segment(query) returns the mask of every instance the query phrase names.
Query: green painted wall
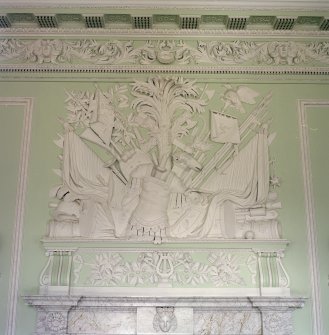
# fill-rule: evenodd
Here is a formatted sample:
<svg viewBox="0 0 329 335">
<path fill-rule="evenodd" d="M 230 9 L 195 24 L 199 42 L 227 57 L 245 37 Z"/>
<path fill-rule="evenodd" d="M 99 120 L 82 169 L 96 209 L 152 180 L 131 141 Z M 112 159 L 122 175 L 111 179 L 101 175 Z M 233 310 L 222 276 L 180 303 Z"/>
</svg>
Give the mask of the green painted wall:
<svg viewBox="0 0 329 335">
<path fill-rule="evenodd" d="M 51 169 L 58 168 L 58 150 L 53 141 L 61 128 L 57 118 L 65 115 L 66 90 L 94 90 L 94 81 L 54 81 L 4 81 L 0 83 L 0 97 L 22 96 L 35 98 L 33 113 L 31 147 L 29 167 L 22 254 L 19 285 L 19 295 L 37 293 L 39 276 L 46 259 L 40 239 L 46 232 L 47 223 L 49 219 L 48 198 L 49 189 L 58 183 L 58 179 Z M 264 94 L 272 90 L 273 96 L 270 109 L 273 120 L 271 129 L 277 131 L 277 136 L 271 147 L 271 155 L 274 160 L 277 174 L 281 179 L 281 186 L 278 191 L 283 207 L 280 211 L 280 220 L 282 224 L 283 237 L 291 241 L 284 261 L 290 275 L 292 295 L 309 297 L 310 293 L 308 256 L 302 168 L 298 122 L 297 99 L 326 99 L 328 94 L 328 86 L 324 84 L 303 84 L 297 81 L 271 83 L 271 78 L 267 80 L 256 78 L 245 81 L 234 78 L 235 83 L 242 83 Z M 17 170 L 22 122 L 19 109 L 5 110 L 0 106 L 1 139 L 0 144 L 1 152 L 10 152 L 5 165 L 1 164 L 1 185 L 9 185 L 0 189 L 1 204 L 0 249 L 1 254 L 0 265 L 0 295 L 8 289 L 9 252 L 12 229 Z M 310 128 L 320 130 L 310 131 L 313 175 L 319 242 L 319 254 L 322 296 L 324 315 L 328 307 L 328 263 L 326 259 L 328 252 L 329 231 L 326 219 L 328 192 L 326 173 L 329 163 L 329 158 L 326 149 L 329 134 L 325 131 L 329 120 L 328 108 L 309 112 Z M 26 306 L 20 297 L 17 312 L 17 335 L 32 334 L 35 320 L 35 313 L 32 308 Z M 298 335 L 312 335 L 310 302 L 305 307 L 295 313 L 295 328 Z M 214 82 L 213 86 L 219 88 L 230 80 L 214 77 L 210 79 Z M 6 299 L 1 298 L 1 311 L 5 310 Z M 0 329 L 4 329 L 2 324 L 5 320 L 1 312 Z M 107 88 L 107 82 L 101 82 L 100 87 Z M 108 82 L 117 82 L 120 80 L 108 78 Z M 325 320 L 326 332 L 329 333 L 328 322 Z M 216 99 L 211 103 L 216 107 Z M 6 200 L 9 206 L 3 206 Z"/>
</svg>

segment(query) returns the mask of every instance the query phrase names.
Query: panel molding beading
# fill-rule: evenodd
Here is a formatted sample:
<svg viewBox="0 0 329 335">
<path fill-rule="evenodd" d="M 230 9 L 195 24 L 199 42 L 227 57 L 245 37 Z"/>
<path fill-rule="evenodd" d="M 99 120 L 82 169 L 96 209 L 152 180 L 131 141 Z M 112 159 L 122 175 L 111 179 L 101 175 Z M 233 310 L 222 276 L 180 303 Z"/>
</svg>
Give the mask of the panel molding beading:
<svg viewBox="0 0 329 335">
<path fill-rule="evenodd" d="M 301 150 L 303 174 L 305 198 L 306 217 L 308 244 L 309 263 L 312 292 L 312 303 L 313 325 L 313 331 L 315 335 L 323 335 L 323 324 L 322 320 L 323 314 L 321 302 L 320 284 L 317 240 L 317 235 L 314 198 L 313 187 L 309 138 L 309 129 L 307 119 L 307 108 L 314 108 L 329 107 L 329 100 L 311 99 L 300 99 L 298 102 L 299 130 L 300 136 L 300 146 Z"/>
<path fill-rule="evenodd" d="M 0 105 L 11 106 L 20 106 L 24 107 L 23 114 L 24 112 L 21 144 L 20 151 L 20 158 L 16 196 L 15 215 L 15 220 L 13 229 L 11 259 L 10 276 L 10 280 L 8 296 L 8 307 L 7 322 L 5 330 L 7 335 L 11 335 L 15 334 L 16 324 L 16 316 L 17 302 L 19 294 L 19 277 L 21 260 L 22 242 L 22 238 L 24 221 L 27 180 L 31 133 L 33 104 L 34 101 L 32 97 L 0 97 Z"/>
</svg>

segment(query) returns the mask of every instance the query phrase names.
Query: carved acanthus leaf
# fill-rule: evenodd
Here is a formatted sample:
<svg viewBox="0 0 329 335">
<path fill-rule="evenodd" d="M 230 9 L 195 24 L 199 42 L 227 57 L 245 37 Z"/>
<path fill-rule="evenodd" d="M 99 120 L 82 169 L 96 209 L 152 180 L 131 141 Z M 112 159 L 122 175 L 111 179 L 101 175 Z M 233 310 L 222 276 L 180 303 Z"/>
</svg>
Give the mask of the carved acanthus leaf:
<svg viewBox="0 0 329 335">
<path fill-rule="evenodd" d="M 226 42 L 214 41 L 208 42 L 198 41 L 197 51 L 195 53 L 195 59 L 197 63 L 206 63 L 229 64 L 237 64 L 245 62 L 253 58 L 257 52 L 258 46 L 256 42 L 235 41 L 231 42 Z"/>
</svg>

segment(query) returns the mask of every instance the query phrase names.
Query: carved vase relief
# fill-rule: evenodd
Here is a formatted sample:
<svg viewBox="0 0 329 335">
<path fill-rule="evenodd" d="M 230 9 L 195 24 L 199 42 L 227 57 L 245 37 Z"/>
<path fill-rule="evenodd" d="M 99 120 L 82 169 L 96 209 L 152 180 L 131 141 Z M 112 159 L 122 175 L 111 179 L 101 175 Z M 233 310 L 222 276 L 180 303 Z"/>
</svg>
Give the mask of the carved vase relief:
<svg viewBox="0 0 329 335">
<path fill-rule="evenodd" d="M 52 238 L 74 237 L 112 239 L 149 240 L 157 244 L 167 240 L 183 239 L 192 240 L 244 238 L 249 239 L 280 239 L 276 209 L 280 208 L 275 191 L 279 179 L 270 172 L 269 146 L 276 135 L 269 132 L 268 110 L 271 94 L 263 96 L 249 87 L 224 85 L 221 92 L 217 92 L 206 84 L 199 84 L 192 80 L 179 77 L 154 77 L 144 81 L 137 81 L 130 85 L 112 85 L 106 92 L 97 87 L 93 91 L 67 92 L 67 118 L 62 120 L 63 132 L 55 142 L 61 149 L 61 169 L 56 171 L 61 177 L 62 183 L 52 190 L 51 195 L 59 201 L 50 205 L 54 208 L 48 236 Z M 218 110 L 209 110 L 208 105 L 212 99 L 218 100 Z"/>
</svg>

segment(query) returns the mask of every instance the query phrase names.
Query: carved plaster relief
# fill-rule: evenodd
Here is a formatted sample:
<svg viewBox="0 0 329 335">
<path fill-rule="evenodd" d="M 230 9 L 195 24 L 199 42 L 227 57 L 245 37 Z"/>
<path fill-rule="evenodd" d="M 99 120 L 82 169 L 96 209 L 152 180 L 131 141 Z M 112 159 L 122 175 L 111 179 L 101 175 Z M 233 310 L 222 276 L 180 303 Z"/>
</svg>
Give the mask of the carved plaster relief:
<svg viewBox="0 0 329 335">
<path fill-rule="evenodd" d="M 47 39 L 34 40 L 2 39 L 0 43 L 0 59 L 6 63 L 10 61 L 34 64 L 70 64 L 77 61 L 82 61 L 89 64 L 110 65 L 138 64 L 143 65 L 159 64 L 166 65 L 187 65 L 208 64 L 235 65 L 239 64 L 250 65 L 304 65 L 308 64 L 314 67 L 314 63 L 329 64 L 329 50 L 327 42 L 318 41 L 309 43 L 290 41 L 253 42 L 240 40 L 230 41 L 198 41 L 192 42 L 170 40 L 146 41 L 140 47 L 136 42 L 115 40 L 111 41 L 83 40 L 70 40 Z"/>
<path fill-rule="evenodd" d="M 282 261 L 283 253 L 280 246 L 273 246 L 272 252 L 255 252 L 250 249 L 231 249 L 218 248 L 218 250 L 179 251 L 158 249 L 157 250 L 141 251 L 137 248 L 132 251 L 115 248 L 111 252 L 109 248 L 92 250 L 88 248 L 79 248 L 79 250 L 47 250 L 48 260 L 40 276 L 40 294 L 86 293 L 92 294 L 120 292 L 124 294 L 139 293 L 144 295 L 155 294 L 172 294 L 169 292 L 189 294 L 197 294 L 215 295 L 219 294 L 230 295 L 238 293 L 244 295 L 273 295 L 288 296 L 290 292 L 290 280 Z"/>
<path fill-rule="evenodd" d="M 271 93 L 261 97 L 258 92 L 245 86 L 223 85 L 221 95 L 206 85 L 201 85 L 192 80 L 179 77 L 154 77 L 144 81 L 137 81 L 131 85 L 112 85 L 107 92 L 98 88 L 94 91 L 68 92 L 67 105 L 68 115 L 66 120 L 62 120 L 64 131 L 55 142 L 61 149 L 61 169 L 57 171 L 63 183 L 52 190 L 51 195 L 59 200 L 54 205 L 53 218 L 49 226 L 49 237 L 54 238 L 72 237 L 146 240 L 160 243 L 164 240 L 185 239 L 197 240 L 231 238 L 262 239 L 280 239 L 276 210 L 281 206 L 276 195 L 277 177 L 270 172 L 269 147 L 275 136 L 269 132 L 268 111 Z M 207 106 L 214 96 L 219 96 L 222 107 L 218 110 L 208 110 Z M 239 120 L 229 113 L 240 115 Z"/>
<path fill-rule="evenodd" d="M 250 253 L 244 254 L 237 252 L 234 253 L 225 251 L 208 253 L 202 253 L 202 255 L 208 257 L 203 261 L 194 261 L 194 255 L 190 252 L 173 252 L 156 251 L 152 252 L 138 252 L 135 261 L 129 260 L 134 254 L 125 252 L 120 253 L 116 252 L 111 252 L 96 253 L 93 258 L 88 254 L 84 256 L 80 253 L 76 254 L 73 259 L 74 285 L 106 286 L 144 286 L 146 283 L 148 286 L 169 287 L 181 285 L 201 286 L 207 283 L 215 287 L 219 287 L 242 286 L 246 284 L 245 280 L 252 283 L 251 274 L 256 271 L 256 261 L 252 267 L 247 263 L 250 257 Z M 85 279 L 85 283 L 81 282 L 80 276 L 82 272 Z M 242 271 L 245 275 L 245 279 L 241 276 Z M 89 261 L 84 260 L 86 257 Z"/>
</svg>

